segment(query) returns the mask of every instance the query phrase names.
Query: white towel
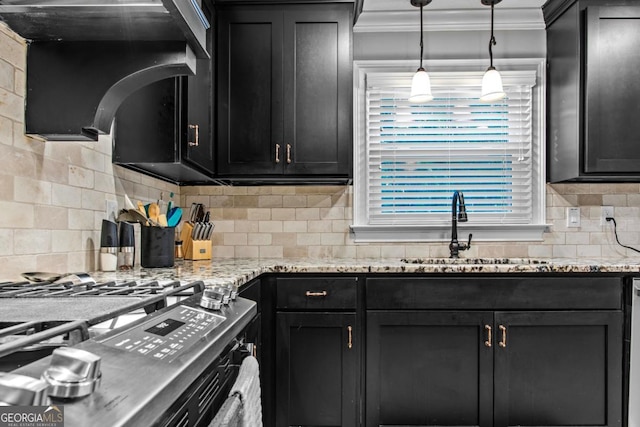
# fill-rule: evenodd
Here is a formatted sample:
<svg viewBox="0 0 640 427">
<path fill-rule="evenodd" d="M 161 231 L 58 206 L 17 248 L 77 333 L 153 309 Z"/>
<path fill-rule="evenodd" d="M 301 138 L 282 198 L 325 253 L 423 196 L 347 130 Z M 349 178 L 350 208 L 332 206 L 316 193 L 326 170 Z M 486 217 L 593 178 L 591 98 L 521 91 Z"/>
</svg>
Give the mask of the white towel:
<svg viewBox="0 0 640 427">
<path fill-rule="evenodd" d="M 242 416 L 242 427 L 262 427 L 261 393 L 259 375 L 259 365 L 257 359 L 252 356 L 248 356 L 243 361 L 240 368 L 238 376 L 230 392 L 230 396 L 236 395 L 240 397 L 243 405 Z"/>
<path fill-rule="evenodd" d="M 225 401 L 213 420 L 208 427 L 243 427 L 244 425 L 242 419 L 242 403 L 240 399 L 237 395 L 232 395 L 225 400 Z"/>
</svg>

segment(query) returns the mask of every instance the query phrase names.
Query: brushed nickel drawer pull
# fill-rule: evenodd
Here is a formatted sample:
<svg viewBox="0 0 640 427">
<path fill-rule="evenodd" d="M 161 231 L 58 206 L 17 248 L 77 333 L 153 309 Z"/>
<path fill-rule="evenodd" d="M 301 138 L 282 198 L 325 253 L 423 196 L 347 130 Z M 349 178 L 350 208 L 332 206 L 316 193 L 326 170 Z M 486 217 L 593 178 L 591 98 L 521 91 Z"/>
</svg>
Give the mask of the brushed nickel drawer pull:
<svg viewBox="0 0 640 427">
<path fill-rule="evenodd" d="M 275 145 L 276 150 L 275 155 L 275 163 L 279 163 L 280 161 L 280 145 L 278 144 Z"/>
<path fill-rule="evenodd" d="M 308 297 L 326 297 L 328 294 L 326 290 L 321 291 L 323 292 L 306 291 L 305 295 Z"/>
<path fill-rule="evenodd" d="M 352 349 L 353 345 L 352 340 L 352 330 L 353 330 L 352 326 L 348 326 L 347 328 L 348 332 L 348 349 Z"/>
<path fill-rule="evenodd" d="M 491 326 L 487 325 L 485 325 L 485 329 L 487 332 L 487 339 L 484 343 L 486 347 L 491 347 L 492 345 L 492 330 Z"/>
<path fill-rule="evenodd" d="M 500 347 L 505 348 L 506 348 L 507 344 L 507 329 L 505 326 L 501 325 L 499 325 L 499 329 L 501 330 L 502 334 L 502 338 L 499 344 Z"/>
<path fill-rule="evenodd" d="M 191 141 L 187 144 L 190 146 L 195 146 L 195 147 L 199 146 L 199 125 L 191 125 L 190 123 L 189 128 L 190 129 L 194 129 L 195 133 L 195 142 L 191 142 Z"/>
<path fill-rule="evenodd" d="M 287 164 L 290 164 L 292 162 L 291 157 L 291 145 L 289 144 L 287 144 L 287 160 L 286 158 Z"/>
</svg>

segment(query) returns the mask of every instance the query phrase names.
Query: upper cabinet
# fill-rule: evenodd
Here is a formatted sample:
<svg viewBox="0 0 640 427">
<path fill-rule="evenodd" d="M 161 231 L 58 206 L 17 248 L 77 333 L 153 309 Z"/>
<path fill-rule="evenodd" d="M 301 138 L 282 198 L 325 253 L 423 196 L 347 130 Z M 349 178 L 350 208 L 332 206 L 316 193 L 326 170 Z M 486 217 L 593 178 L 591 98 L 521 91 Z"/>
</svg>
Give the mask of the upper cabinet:
<svg viewBox="0 0 640 427">
<path fill-rule="evenodd" d="M 196 60 L 196 76 L 170 78 L 155 82 L 140 89 L 125 99 L 116 115 L 113 137 L 113 163 L 179 184 L 196 184 L 211 183 L 214 170 L 212 128 L 213 116 L 212 106 L 213 90 L 212 80 L 214 71 L 212 60 L 208 58 L 204 58 Z M 213 31 L 209 30 L 206 36 L 207 52 L 212 52 L 213 38 Z M 207 19 L 213 16 L 213 12 L 206 3 L 203 10 Z"/>
<path fill-rule="evenodd" d="M 146 85 L 170 77 L 192 75 L 196 73 L 196 58 L 209 58 L 206 46 L 206 33 L 210 25 L 202 10 L 198 1 L 168 0 L 103 0 L 79 4 L 65 0 L 5 0 L 0 3 L 0 20 L 6 22 L 11 29 L 29 41 L 27 52 L 27 90 L 25 106 L 25 133 L 51 140 L 97 140 L 99 134 L 109 133 L 117 109 L 127 96 Z"/>
<path fill-rule="evenodd" d="M 617 0 L 603 2 L 596 0 L 549 0 L 543 7 L 547 30 L 547 47 L 549 91 L 548 96 L 548 181 L 553 182 L 571 181 L 580 182 L 635 182 L 640 181 L 640 104 L 640 80 L 636 77 L 640 66 L 640 6 L 635 0 Z"/>
<path fill-rule="evenodd" d="M 217 177 L 232 182 L 345 182 L 351 177 L 352 161 L 352 34 L 353 4 L 349 3 L 296 5 L 220 6 L 218 23 Z"/>
</svg>

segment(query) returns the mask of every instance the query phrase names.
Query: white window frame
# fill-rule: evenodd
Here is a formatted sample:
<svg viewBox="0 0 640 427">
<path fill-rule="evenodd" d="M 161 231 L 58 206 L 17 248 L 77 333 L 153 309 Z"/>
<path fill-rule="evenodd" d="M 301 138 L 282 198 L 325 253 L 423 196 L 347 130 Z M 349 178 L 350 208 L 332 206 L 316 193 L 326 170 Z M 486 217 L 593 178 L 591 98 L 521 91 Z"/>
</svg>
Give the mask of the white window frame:
<svg viewBox="0 0 640 427">
<path fill-rule="evenodd" d="M 379 61 L 359 60 L 354 62 L 354 184 L 353 223 L 350 228 L 355 242 L 438 242 L 451 240 L 451 221 L 426 225 L 373 225 L 368 223 L 367 204 L 367 183 L 368 175 L 366 129 L 366 79 L 368 73 L 415 73 L 416 61 L 405 61 L 383 60 Z M 459 233 L 464 237 L 469 233 L 473 233 L 473 241 L 542 241 L 544 232 L 548 230 L 545 215 L 546 206 L 545 135 L 545 99 L 546 83 L 545 60 L 540 58 L 519 58 L 504 60 L 494 60 L 494 64 L 499 71 L 506 74 L 510 71 L 535 71 L 536 84 L 532 89 L 532 155 L 533 179 L 532 192 L 533 212 L 531 224 L 484 224 L 458 223 Z M 487 60 L 428 60 L 425 65 L 428 72 L 438 73 L 455 72 L 477 72 L 480 79 L 487 66 Z"/>
</svg>

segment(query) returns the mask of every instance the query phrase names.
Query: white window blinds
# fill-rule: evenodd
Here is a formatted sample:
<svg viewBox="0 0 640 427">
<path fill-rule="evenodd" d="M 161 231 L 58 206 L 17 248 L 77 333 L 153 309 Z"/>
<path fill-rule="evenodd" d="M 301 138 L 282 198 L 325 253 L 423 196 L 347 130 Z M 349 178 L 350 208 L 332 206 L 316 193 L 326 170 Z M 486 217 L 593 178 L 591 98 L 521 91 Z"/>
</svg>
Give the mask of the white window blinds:
<svg viewBox="0 0 640 427">
<path fill-rule="evenodd" d="M 532 88 L 535 83 L 535 72 L 515 71 L 503 74 L 506 99 L 493 103 L 483 103 L 478 100 L 482 73 L 436 73 L 431 76 L 434 100 L 425 104 L 412 104 L 407 101 L 410 91 L 411 73 L 384 73 L 368 74 L 366 84 L 366 107 L 367 205 L 368 223 L 373 225 L 441 223 L 450 219 L 452 193 L 455 189 L 464 193 L 470 224 L 528 224 L 532 222 L 533 209 L 532 172 L 534 163 L 532 159 Z"/>
</svg>

